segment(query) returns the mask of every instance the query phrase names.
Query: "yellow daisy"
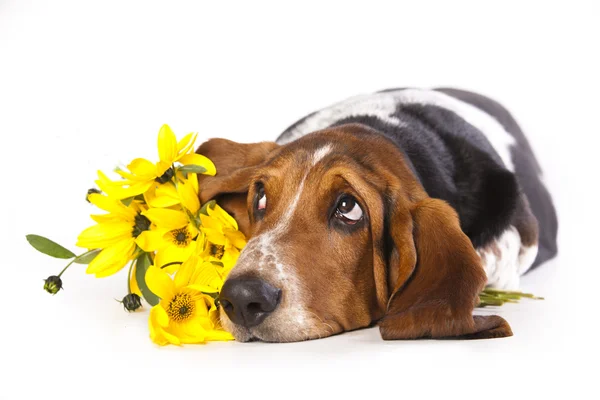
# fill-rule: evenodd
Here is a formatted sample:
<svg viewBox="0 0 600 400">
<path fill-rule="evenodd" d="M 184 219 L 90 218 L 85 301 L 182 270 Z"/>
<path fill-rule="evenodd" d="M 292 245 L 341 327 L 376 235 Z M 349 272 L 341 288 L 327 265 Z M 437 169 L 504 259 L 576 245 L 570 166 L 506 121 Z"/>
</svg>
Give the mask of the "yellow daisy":
<svg viewBox="0 0 600 400">
<path fill-rule="evenodd" d="M 121 170 L 115 171 L 124 179 L 117 181 L 112 181 L 100 171 L 98 171 L 98 178 L 96 182 L 101 190 L 116 199 L 123 199 L 133 197 L 151 190 L 156 190 L 163 185 L 171 181 L 175 174 L 174 164 L 177 162 L 183 165 L 194 165 L 203 167 L 206 175 L 215 175 L 216 171 L 214 164 L 207 158 L 199 154 L 194 154 L 194 145 L 197 135 L 190 133 L 178 142 L 175 135 L 167 124 L 161 127 L 158 137 L 158 147 L 159 161 L 155 163 L 143 158 L 134 159 L 127 167 L 127 171 Z"/>
<path fill-rule="evenodd" d="M 172 264 L 167 271 L 171 273 L 177 269 L 178 265 L 173 263 L 182 263 L 195 253 L 197 247 L 204 248 L 203 235 L 198 230 L 197 225 L 199 221 L 196 219 L 200 208 L 200 203 L 198 199 L 198 186 L 196 174 L 190 174 L 187 180 L 182 178 L 177 185 L 177 197 L 182 206 L 175 208 L 151 208 L 142 213 L 157 227 L 155 231 L 145 236 L 139 244 L 144 251 L 150 252 L 157 251 L 155 265 L 162 267 L 168 264 Z"/>
<path fill-rule="evenodd" d="M 235 249 L 240 250 L 246 245 L 246 239 L 243 233 L 238 230 L 237 222 L 223 209 L 219 205 L 215 204 L 206 208 L 208 215 L 200 214 L 201 224 L 201 229 L 205 236 L 207 241 L 219 246 L 224 246 L 224 250 Z"/>
<path fill-rule="evenodd" d="M 196 267 L 202 262 L 197 257 L 193 256 L 184 263 L 172 280 L 167 272 L 155 266 L 151 266 L 146 273 L 146 279 L 149 289 L 162 299 L 160 303 L 153 307 L 150 312 L 149 322 L 150 336 L 153 341 L 160 345 L 172 344 L 179 345 L 185 343 L 203 343 L 207 341 L 224 340 L 233 340 L 232 335 L 222 329 L 218 317 L 218 311 L 213 298 L 203 292 L 212 293 L 213 289 L 204 283 L 207 279 L 206 269 Z"/>
<path fill-rule="evenodd" d="M 106 196 L 94 193 L 88 196 L 89 201 L 101 209 L 108 212 L 108 214 L 90 216 L 97 224 L 84 230 L 78 237 L 77 246 L 89 249 L 103 249 L 88 265 L 86 272 L 101 277 L 112 275 L 120 270 L 131 260 L 135 258 L 137 251 L 136 241 L 144 241 L 151 231 L 151 221 L 142 214 L 145 209 L 144 205 L 137 201 L 133 201 L 129 206 L 125 206 L 121 201 L 112 199 Z"/>
</svg>

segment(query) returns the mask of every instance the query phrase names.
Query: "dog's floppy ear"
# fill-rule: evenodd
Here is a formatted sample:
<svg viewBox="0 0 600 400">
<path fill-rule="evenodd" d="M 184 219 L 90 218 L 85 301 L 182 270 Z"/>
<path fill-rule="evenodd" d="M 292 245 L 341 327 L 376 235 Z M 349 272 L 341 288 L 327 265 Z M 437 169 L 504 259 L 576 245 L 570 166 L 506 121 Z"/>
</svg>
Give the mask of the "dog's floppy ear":
<svg viewBox="0 0 600 400">
<path fill-rule="evenodd" d="M 392 290 L 385 316 L 379 323 L 382 339 L 449 338 L 490 338 L 511 336 L 512 332 L 507 322 L 499 316 L 473 316 L 472 312 L 478 301 L 478 295 L 485 285 L 486 277 L 479 258 L 469 239 L 461 230 L 458 216 L 453 208 L 442 200 L 426 198 L 418 202 L 408 205 L 395 204 L 389 228 L 396 250 L 390 261 L 390 275 L 395 282 L 391 282 Z"/>
<path fill-rule="evenodd" d="M 228 212 L 238 222 L 239 228 L 245 235 L 249 236 L 250 226 L 246 200 L 249 183 L 255 171 L 256 167 L 263 163 L 268 155 L 280 146 L 273 142 L 247 143 L 239 143 L 224 139 L 215 138 L 209 140 L 201 145 L 196 152 L 205 156 L 212 160 L 216 168 L 216 176 L 199 175 L 200 201 L 204 203 L 211 200 L 217 200 L 220 206 Z"/>
</svg>

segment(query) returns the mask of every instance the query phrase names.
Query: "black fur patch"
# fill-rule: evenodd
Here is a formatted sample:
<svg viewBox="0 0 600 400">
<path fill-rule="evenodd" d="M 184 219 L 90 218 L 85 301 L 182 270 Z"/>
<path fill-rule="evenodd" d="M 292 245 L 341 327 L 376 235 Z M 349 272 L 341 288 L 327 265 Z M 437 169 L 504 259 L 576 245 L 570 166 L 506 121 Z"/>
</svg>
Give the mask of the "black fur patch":
<svg viewBox="0 0 600 400">
<path fill-rule="evenodd" d="M 476 247 L 483 246 L 501 234 L 523 211 L 519 196 L 527 197 L 532 212 L 539 223 L 539 250 L 534 267 L 551 258 L 557 253 L 557 236 L 558 222 L 551 196 L 540 179 L 541 169 L 526 138 L 517 123 L 507 110 L 498 103 L 484 96 L 471 92 L 453 89 L 435 89 L 440 92 L 475 106 L 495 118 L 516 141 L 516 145 L 510 150 L 515 172 L 508 171 L 500 158 L 483 133 L 451 111 L 440 107 L 411 103 L 398 103 L 397 108 L 391 116 L 402 124 L 392 124 L 373 116 L 357 115 L 333 122 L 329 127 L 352 123 L 361 123 L 377 131 L 392 141 L 404 154 L 410 168 L 431 197 L 445 200 L 458 211 L 462 228 Z M 278 141 L 289 140 L 293 134 L 303 134 L 293 131 L 313 113 L 294 124 L 281 135 Z M 390 89 L 381 92 L 396 91 L 402 89 Z"/>
</svg>

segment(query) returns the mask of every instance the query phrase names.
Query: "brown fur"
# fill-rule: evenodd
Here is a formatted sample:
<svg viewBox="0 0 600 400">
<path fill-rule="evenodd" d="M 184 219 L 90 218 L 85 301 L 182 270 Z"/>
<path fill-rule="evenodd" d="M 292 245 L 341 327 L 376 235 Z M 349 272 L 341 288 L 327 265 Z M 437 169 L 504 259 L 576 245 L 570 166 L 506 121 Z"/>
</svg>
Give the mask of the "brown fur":
<svg viewBox="0 0 600 400">
<path fill-rule="evenodd" d="M 266 142 L 247 144 L 238 143 L 229 140 L 216 138 L 203 143 L 195 152 L 206 156 L 212 160 L 215 165 L 217 172 L 215 176 L 199 175 L 200 193 L 200 199 L 202 203 L 212 199 L 217 200 L 220 206 L 235 218 L 238 223 L 240 229 L 245 235 L 249 234 L 250 227 L 246 205 L 246 201 L 250 174 L 254 171 L 253 167 L 263 162 L 268 154 L 280 146 L 272 142 Z"/>
<path fill-rule="evenodd" d="M 252 238 L 273 231 L 290 207 L 290 199 L 300 196 L 284 233 L 272 244 L 283 250 L 281 256 L 296 278 L 297 291 L 302 294 L 299 307 L 310 317 L 309 330 L 291 327 L 284 314 L 298 306 L 283 287 L 283 299 L 279 309 L 260 326 L 251 331 L 225 323 L 239 340 L 246 340 L 253 336 L 269 341 L 289 341 L 320 337 L 368 326 L 378 321 L 383 339 L 443 338 L 448 337 L 475 338 L 502 337 L 512 335 L 507 322 L 498 316 L 473 317 L 472 312 L 486 279 L 480 260 L 466 235 L 461 230 L 456 212 L 443 201 L 429 198 L 404 161 L 402 153 L 383 137 L 365 126 L 353 124 L 314 133 L 282 147 L 272 143 L 242 144 L 213 138 L 197 150 L 212 159 L 218 169 L 216 177 L 203 177 L 201 183 L 201 202 L 216 198 L 226 210 L 234 214 L 242 231 Z M 350 194 L 358 200 L 364 212 L 364 223 L 346 231 L 334 228 L 328 212 L 341 193 Z M 258 272 L 251 253 L 233 269 L 230 276 L 257 275 L 276 285 L 286 285 L 269 271 Z M 254 183 L 261 180 L 269 198 L 263 219 L 257 219 L 253 213 Z M 333 150 L 314 166 L 311 157 L 319 149 L 331 145 Z"/>
</svg>

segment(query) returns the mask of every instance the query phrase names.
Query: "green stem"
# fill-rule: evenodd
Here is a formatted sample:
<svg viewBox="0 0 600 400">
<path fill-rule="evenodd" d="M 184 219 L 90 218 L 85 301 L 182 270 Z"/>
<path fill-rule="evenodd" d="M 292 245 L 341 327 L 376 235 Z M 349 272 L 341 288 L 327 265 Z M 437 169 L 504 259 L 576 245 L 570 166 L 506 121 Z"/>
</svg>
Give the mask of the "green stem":
<svg viewBox="0 0 600 400">
<path fill-rule="evenodd" d="M 166 264 L 162 266 L 161 265 L 161 269 L 163 269 L 172 265 L 180 264 L 179 265 L 183 264 L 183 262 L 182 262 L 171 262 Z"/>
<path fill-rule="evenodd" d="M 58 275 L 59 279 L 61 276 L 69 267 L 70 266 L 74 263 L 77 258 L 77 257 L 73 259 L 72 259 L 66 266 Z"/>
<path fill-rule="evenodd" d="M 66 266 L 58 275 L 58 277 L 62 277 L 61 276 L 74 262 L 82 257 L 83 257 L 94 251 L 96 251 L 96 249 L 93 249 L 78 255 L 69 262 Z"/>
</svg>

